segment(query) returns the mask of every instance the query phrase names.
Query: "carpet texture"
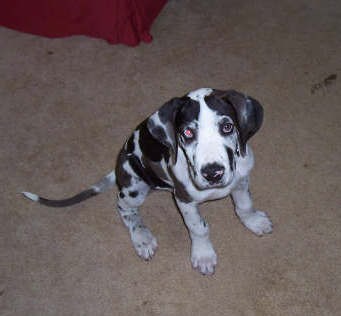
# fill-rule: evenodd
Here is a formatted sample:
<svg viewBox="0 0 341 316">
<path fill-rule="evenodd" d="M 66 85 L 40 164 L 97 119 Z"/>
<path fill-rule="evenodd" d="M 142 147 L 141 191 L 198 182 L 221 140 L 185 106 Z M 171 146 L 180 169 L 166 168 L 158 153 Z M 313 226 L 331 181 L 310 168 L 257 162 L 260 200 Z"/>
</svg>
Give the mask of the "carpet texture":
<svg viewBox="0 0 341 316">
<path fill-rule="evenodd" d="M 0 88 L 1 238 L 0 314 L 4 316 L 33 315 L 141 315 L 336 316 L 341 308 L 340 149 L 341 5 L 341 1 L 269 1 L 185 1 L 169 1 L 152 27 L 154 42 L 134 48 L 108 45 L 105 41 L 79 36 L 53 40 L 0 28 Z M 243 91 L 259 100 L 265 108 L 265 121 L 261 130 L 251 141 L 256 157 L 256 165 L 251 177 L 251 189 L 256 207 L 268 211 L 274 224 L 274 234 L 259 238 L 247 231 L 235 216 L 230 198 L 206 203 L 200 209 L 210 225 L 212 240 L 218 255 L 218 265 L 214 276 L 205 278 L 191 268 L 189 257 L 190 243 L 187 232 L 170 194 L 163 192 L 151 193 L 142 209 L 145 220 L 158 239 L 159 248 L 152 262 L 143 262 L 135 254 L 128 235 L 115 210 L 115 191 L 106 193 L 77 206 L 57 210 L 34 204 L 22 198 L 18 192 L 28 190 L 48 197 L 61 198 L 85 188 L 114 167 L 117 153 L 128 135 L 139 122 L 169 99 L 196 88 L 209 86 L 221 89 L 232 88 Z"/>
</svg>

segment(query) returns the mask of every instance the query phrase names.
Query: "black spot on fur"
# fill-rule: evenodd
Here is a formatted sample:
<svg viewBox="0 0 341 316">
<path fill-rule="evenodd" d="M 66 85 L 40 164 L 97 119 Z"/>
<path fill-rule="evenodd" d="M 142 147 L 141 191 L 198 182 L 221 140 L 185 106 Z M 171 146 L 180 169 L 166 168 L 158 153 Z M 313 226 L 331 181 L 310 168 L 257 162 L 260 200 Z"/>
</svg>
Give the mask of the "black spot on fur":
<svg viewBox="0 0 341 316">
<path fill-rule="evenodd" d="M 232 118 L 234 122 L 235 120 L 235 112 L 232 105 L 220 98 L 217 98 L 214 93 L 210 95 L 205 97 L 205 101 L 208 107 L 212 109 L 214 111 L 219 115 L 224 116 L 228 116 Z"/>
<path fill-rule="evenodd" d="M 147 121 L 145 121 L 140 124 L 138 128 L 139 132 L 139 145 L 141 150 L 145 157 L 152 161 L 161 161 L 163 157 L 167 162 L 170 156 L 168 147 L 164 145 L 154 138 L 149 131 L 147 127 Z M 160 138 L 166 137 L 164 130 L 160 127 L 155 126 L 154 130 L 158 134 L 160 134 Z"/>
<path fill-rule="evenodd" d="M 119 196 L 122 200 L 125 196 L 126 195 L 122 192 L 121 193 L 120 191 Z"/>
<path fill-rule="evenodd" d="M 167 147 L 158 141 L 152 136 L 147 127 L 147 119 L 136 128 L 139 132 L 139 138 L 138 140 L 140 149 L 143 154 L 143 162 L 141 162 L 138 156 L 134 154 L 135 145 L 134 142 L 134 134 L 130 137 L 125 147 L 121 151 L 118 158 L 116 168 L 117 185 L 120 190 L 124 187 L 127 188 L 131 186 L 132 175 L 125 171 L 122 164 L 128 162 L 135 174 L 152 188 L 170 188 L 170 186 L 157 175 L 149 165 L 153 163 L 156 164 L 164 158 L 166 162 L 168 162 L 170 155 L 168 147 Z"/>
<path fill-rule="evenodd" d="M 202 226 L 206 228 L 207 226 L 207 222 L 202 218 L 201 217 L 200 221 L 202 225 Z"/>
<path fill-rule="evenodd" d="M 130 191 L 129 194 L 130 197 L 134 198 L 138 196 L 138 191 Z"/>
<path fill-rule="evenodd" d="M 235 153 L 237 157 L 241 157 L 240 156 L 239 146 L 237 144 L 236 148 Z"/>
<path fill-rule="evenodd" d="M 135 149 L 134 140 L 134 135 L 132 134 L 128 140 L 127 143 L 127 152 L 129 153 L 133 153 L 134 149 Z"/>
<path fill-rule="evenodd" d="M 169 122 L 173 123 L 174 121 L 175 116 L 179 108 L 183 106 L 183 105 L 186 101 L 185 97 L 183 98 L 174 98 L 169 101 L 162 106 L 158 111 L 159 117 L 162 123 L 167 124 L 165 123 Z"/>
<path fill-rule="evenodd" d="M 188 97 L 184 97 L 183 99 L 184 99 L 186 103 L 178 112 L 175 119 L 175 124 L 177 132 L 181 132 L 184 127 L 193 122 L 198 120 L 200 109 L 200 105 L 197 101 L 193 100 Z"/>
<path fill-rule="evenodd" d="M 227 147 L 226 149 L 228 154 L 229 162 L 230 169 L 232 172 L 235 168 L 235 160 L 233 150 L 231 148 Z"/>
<path fill-rule="evenodd" d="M 160 179 L 149 166 L 143 166 L 141 162 L 138 157 L 134 155 L 130 155 L 129 158 L 129 163 L 132 168 L 137 175 L 146 183 L 152 188 L 158 188 L 156 187 L 163 188 L 170 188 L 170 186 L 165 182 Z"/>
<path fill-rule="evenodd" d="M 123 187 L 129 187 L 131 184 L 131 179 L 132 179 L 131 175 L 127 173 L 123 167 L 123 164 L 128 160 L 127 157 L 127 153 L 125 149 L 122 149 L 118 156 L 115 172 L 116 174 L 116 182 L 119 189 L 120 191 L 122 188 Z"/>
<path fill-rule="evenodd" d="M 191 197 L 185 187 L 184 184 L 179 181 L 175 176 L 171 170 L 170 171 L 170 176 L 172 177 L 174 184 L 174 195 L 181 201 L 185 203 L 189 203 L 193 201 Z"/>
</svg>

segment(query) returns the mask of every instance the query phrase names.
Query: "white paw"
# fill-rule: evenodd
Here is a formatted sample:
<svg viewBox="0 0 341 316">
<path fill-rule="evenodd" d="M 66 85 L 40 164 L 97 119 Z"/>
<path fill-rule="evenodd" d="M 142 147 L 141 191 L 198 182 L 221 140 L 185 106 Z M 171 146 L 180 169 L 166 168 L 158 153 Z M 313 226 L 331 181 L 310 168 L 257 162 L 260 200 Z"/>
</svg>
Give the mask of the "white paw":
<svg viewBox="0 0 341 316">
<path fill-rule="evenodd" d="M 268 217 L 264 212 L 255 210 L 257 211 L 252 213 L 243 219 L 243 224 L 254 233 L 259 236 L 262 236 L 263 234 L 267 234 L 272 232 L 272 223 Z"/>
<path fill-rule="evenodd" d="M 157 248 L 157 243 L 156 239 L 147 227 L 142 227 L 141 228 L 137 228 L 133 231 L 131 233 L 131 237 L 133 244 L 134 247 L 137 253 L 142 259 L 146 260 L 150 260 L 153 256 Z"/>
<path fill-rule="evenodd" d="M 210 242 L 204 241 L 206 242 L 199 241 L 197 242 L 192 242 L 192 245 L 191 260 L 193 268 L 199 270 L 199 272 L 205 275 L 211 275 L 214 273 L 216 264 L 217 264 L 217 256 Z"/>
</svg>

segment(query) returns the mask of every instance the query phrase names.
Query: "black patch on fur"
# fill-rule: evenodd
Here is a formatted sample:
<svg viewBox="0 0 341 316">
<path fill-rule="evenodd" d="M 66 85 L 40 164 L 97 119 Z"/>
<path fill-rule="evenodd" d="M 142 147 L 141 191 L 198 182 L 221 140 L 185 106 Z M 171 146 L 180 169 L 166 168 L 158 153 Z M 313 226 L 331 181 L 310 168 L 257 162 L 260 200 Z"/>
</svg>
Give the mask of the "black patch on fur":
<svg viewBox="0 0 341 316">
<path fill-rule="evenodd" d="M 223 116 L 227 116 L 231 117 L 234 122 L 236 122 L 236 118 L 234 109 L 231 104 L 230 104 L 222 99 L 217 97 L 213 94 L 210 95 L 205 97 L 205 101 L 208 107 L 214 111 L 219 115 Z"/>
<path fill-rule="evenodd" d="M 119 196 L 122 200 L 125 196 L 126 195 L 122 192 L 121 193 L 120 191 Z"/>
<path fill-rule="evenodd" d="M 155 126 L 153 129 L 154 135 L 154 137 L 155 135 L 157 139 L 163 139 L 167 138 L 167 136 L 164 129 L 160 126 Z"/>
<path fill-rule="evenodd" d="M 134 139 L 134 134 L 132 134 L 128 140 L 127 143 L 127 152 L 131 153 L 133 152 L 135 148 Z"/>
<path fill-rule="evenodd" d="M 130 154 L 128 160 L 129 158 L 129 163 L 136 174 L 153 189 L 158 188 L 156 187 L 163 188 L 170 188 L 172 187 L 158 177 L 151 168 L 147 166 L 143 166 L 141 162 L 138 157 L 132 154 Z"/>
<path fill-rule="evenodd" d="M 152 136 L 147 127 L 147 120 L 139 125 L 137 129 L 140 131 L 139 138 L 139 145 L 141 150 L 145 157 L 152 161 L 157 162 L 161 161 L 163 157 L 167 163 L 170 155 L 169 148 L 161 143 Z M 160 127 L 155 127 L 154 131 L 160 134 L 160 138 L 166 137 L 164 130 Z"/>
<path fill-rule="evenodd" d="M 239 147 L 237 144 L 235 151 L 236 156 L 239 157 L 240 157 L 240 154 Z"/>
<path fill-rule="evenodd" d="M 130 191 L 129 194 L 130 197 L 134 198 L 138 196 L 138 191 Z"/>
<path fill-rule="evenodd" d="M 205 227 L 206 229 L 207 225 L 207 222 L 202 218 L 201 217 L 200 221 L 204 228 Z"/>
<path fill-rule="evenodd" d="M 161 122 L 165 124 L 169 122 L 174 123 L 174 119 L 179 109 L 183 107 L 185 104 L 187 107 L 187 103 L 192 100 L 189 97 L 185 96 L 184 97 L 178 98 L 174 98 L 169 101 L 160 108 L 158 112 Z"/>
<path fill-rule="evenodd" d="M 175 124 L 176 130 L 177 132 L 181 132 L 184 127 L 185 127 L 192 122 L 198 120 L 199 116 L 200 109 L 200 105 L 198 101 L 193 100 L 188 97 L 183 97 L 184 106 L 180 108 L 175 118 Z"/>
<path fill-rule="evenodd" d="M 233 150 L 230 148 L 228 147 L 226 148 L 229 160 L 229 163 L 230 169 L 232 172 L 235 168 L 235 160 Z"/>
<path fill-rule="evenodd" d="M 137 176 L 143 181 L 149 185 L 152 189 L 157 188 L 170 188 L 172 187 L 165 182 L 153 171 L 148 162 L 158 163 L 164 158 L 167 163 L 170 157 L 169 148 L 161 143 L 152 136 L 147 127 L 148 120 L 145 120 L 135 129 L 140 132 L 138 140 L 140 149 L 143 155 L 143 163 L 134 153 L 135 148 L 134 139 L 134 133 L 128 140 L 125 148 L 122 149 L 119 155 L 116 167 L 116 174 L 117 180 L 116 180 L 119 190 L 123 187 L 129 188 L 131 185 L 131 180 L 132 176 L 127 173 L 123 168 L 123 164 L 127 161 Z"/>
<path fill-rule="evenodd" d="M 172 171 L 173 170 L 168 170 L 170 171 L 170 175 L 172 178 L 174 185 L 174 195 L 181 201 L 185 203 L 189 203 L 193 201 L 193 200 L 187 191 L 183 183 L 180 182 L 175 176 Z"/>
<path fill-rule="evenodd" d="M 123 186 L 124 187 L 129 187 L 131 184 L 131 175 L 126 172 L 123 167 L 123 164 L 128 160 L 127 157 L 127 151 L 124 149 L 122 149 L 118 156 L 118 157 L 115 170 L 116 178 L 116 182 L 119 190 L 121 190 Z"/>
</svg>

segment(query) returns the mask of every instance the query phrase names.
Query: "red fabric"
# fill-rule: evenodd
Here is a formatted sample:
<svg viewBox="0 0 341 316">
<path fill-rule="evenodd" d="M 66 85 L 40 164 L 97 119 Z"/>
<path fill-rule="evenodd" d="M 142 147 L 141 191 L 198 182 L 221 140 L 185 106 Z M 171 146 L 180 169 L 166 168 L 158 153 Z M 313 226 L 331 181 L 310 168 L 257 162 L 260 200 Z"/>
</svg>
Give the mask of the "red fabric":
<svg viewBox="0 0 341 316">
<path fill-rule="evenodd" d="M 140 41 L 149 42 L 153 39 L 149 32 L 152 23 L 159 13 L 167 0 L 65 0 L 0 0 L 0 25 L 21 31 L 49 37 L 61 37 L 73 35 L 87 35 L 93 37 L 102 38 L 113 44 L 117 43 L 121 43 L 132 46 L 138 45 Z"/>
</svg>

